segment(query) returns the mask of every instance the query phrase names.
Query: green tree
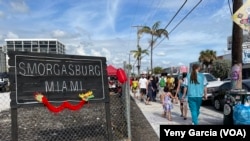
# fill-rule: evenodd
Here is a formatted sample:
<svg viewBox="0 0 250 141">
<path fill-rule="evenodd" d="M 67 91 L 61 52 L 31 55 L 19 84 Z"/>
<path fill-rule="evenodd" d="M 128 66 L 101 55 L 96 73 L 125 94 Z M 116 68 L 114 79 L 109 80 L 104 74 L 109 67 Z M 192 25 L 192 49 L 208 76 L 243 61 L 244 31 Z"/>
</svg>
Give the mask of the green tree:
<svg viewBox="0 0 250 141">
<path fill-rule="evenodd" d="M 204 67 L 205 65 L 205 69 L 207 73 L 209 70 L 207 69 L 211 66 L 209 65 L 212 65 L 213 61 L 215 61 L 217 58 L 216 53 L 217 52 L 212 50 L 206 49 L 208 50 L 202 51 L 200 52 L 199 61 L 200 62 L 201 62 Z"/>
<path fill-rule="evenodd" d="M 149 40 L 150 48 L 150 70 L 152 71 L 152 75 L 154 73 L 153 70 L 153 48 L 158 38 L 161 38 L 163 34 L 167 39 L 168 37 L 168 31 L 165 29 L 161 29 L 159 28 L 160 24 L 160 21 L 157 21 L 156 24 L 155 22 L 151 28 L 147 26 L 143 26 L 139 29 L 137 33 L 139 36 L 144 33 L 149 34 L 151 35 L 151 39 Z"/>
<path fill-rule="evenodd" d="M 138 44 L 137 46 L 137 50 L 131 50 L 131 52 L 133 55 L 133 57 L 137 60 L 138 66 L 137 64 L 138 71 L 138 75 L 140 75 L 140 70 L 142 55 L 144 54 L 148 55 L 148 50 L 146 49 L 143 50 Z"/>
<path fill-rule="evenodd" d="M 156 67 L 152 70 L 154 70 L 154 74 L 161 74 L 163 70 L 163 68 L 161 67 Z"/>
<path fill-rule="evenodd" d="M 129 70 L 130 73 L 132 69 L 132 65 L 130 64 L 126 64 L 125 68 L 128 70 Z"/>
<path fill-rule="evenodd" d="M 211 73 L 217 78 L 220 78 L 222 80 L 226 79 L 229 76 L 231 68 L 231 61 L 229 60 L 224 60 L 218 59 L 220 60 L 215 60 L 212 65 L 210 72 Z"/>
</svg>

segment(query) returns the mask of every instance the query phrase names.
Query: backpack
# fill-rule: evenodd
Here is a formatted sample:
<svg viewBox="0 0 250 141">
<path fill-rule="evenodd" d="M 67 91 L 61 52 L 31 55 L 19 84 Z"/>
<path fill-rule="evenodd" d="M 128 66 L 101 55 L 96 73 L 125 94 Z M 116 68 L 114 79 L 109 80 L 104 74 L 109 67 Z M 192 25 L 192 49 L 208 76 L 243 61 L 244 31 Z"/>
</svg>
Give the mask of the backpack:
<svg viewBox="0 0 250 141">
<path fill-rule="evenodd" d="M 166 86 L 166 82 L 165 82 L 164 78 L 161 78 L 159 83 L 160 87 L 165 87 Z"/>
</svg>

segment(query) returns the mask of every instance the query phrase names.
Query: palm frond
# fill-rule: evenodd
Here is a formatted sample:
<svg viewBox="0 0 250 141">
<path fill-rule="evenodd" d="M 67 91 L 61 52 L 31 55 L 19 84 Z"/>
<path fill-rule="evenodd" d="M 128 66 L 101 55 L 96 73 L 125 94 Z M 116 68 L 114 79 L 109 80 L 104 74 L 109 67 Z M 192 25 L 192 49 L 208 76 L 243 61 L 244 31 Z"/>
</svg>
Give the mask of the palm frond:
<svg viewBox="0 0 250 141">
<path fill-rule="evenodd" d="M 168 35 L 169 35 L 167 30 L 165 29 L 159 29 L 155 32 L 158 32 L 156 33 L 160 35 L 160 38 L 162 34 L 163 35 L 167 38 L 169 38 Z"/>
<path fill-rule="evenodd" d="M 153 24 L 152 29 L 152 30 L 156 31 L 159 27 L 161 22 L 159 21 L 157 21 L 157 22 Z"/>
<path fill-rule="evenodd" d="M 151 34 L 151 30 L 150 27 L 146 26 L 143 26 L 142 28 L 138 30 L 137 35 L 140 35 L 144 33 Z"/>
</svg>

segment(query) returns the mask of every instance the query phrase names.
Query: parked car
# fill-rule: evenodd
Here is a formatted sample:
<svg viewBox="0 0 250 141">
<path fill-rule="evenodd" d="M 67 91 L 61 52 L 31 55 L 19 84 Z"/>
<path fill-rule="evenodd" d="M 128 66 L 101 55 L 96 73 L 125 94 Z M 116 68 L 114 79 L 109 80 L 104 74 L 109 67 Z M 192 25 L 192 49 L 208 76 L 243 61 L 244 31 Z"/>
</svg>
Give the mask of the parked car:
<svg viewBox="0 0 250 141">
<path fill-rule="evenodd" d="M 3 78 L 0 78 L 0 91 L 5 92 L 7 88 L 8 84 L 8 82 L 4 81 Z"/>
<path fill-rule="evenodd" d="M 0 91 L 4 92 L 9 91 L 9 87 L 10 85 L 8 75 L 4 73 L 1 73 L 0 76 Z"/>
<path fill-rule="evenodd" d="M 231 88 L 231 81 L 224 81 L 224 83 L 220 86 L 219 86 L 217 90 L 215 90 L 212 94 L 212 103 L 213 107 L 217 110 L 222 110 L 225 102 L 224 99 L 226 92 L 230 90 Z M 248 91 L 249 93 L 250 91 L 250 79 L 245 79 L 247 80 L 242 80 L 242 89 L 244 89 Z"/>
<path fill-rule="evenodd" d="M 224 81 L 221 81 L 217 78 L 211 74 L 209 73 L 203 73 L 206 78 L 208 82 L 207 89 L 207 100 L 211 101 L 213 96 L 212 97 L 212 93 L 218 89 L 218 87 L 224 83 Z M 203 101 L 205 101 L 204 99 Z"/>
</svg>

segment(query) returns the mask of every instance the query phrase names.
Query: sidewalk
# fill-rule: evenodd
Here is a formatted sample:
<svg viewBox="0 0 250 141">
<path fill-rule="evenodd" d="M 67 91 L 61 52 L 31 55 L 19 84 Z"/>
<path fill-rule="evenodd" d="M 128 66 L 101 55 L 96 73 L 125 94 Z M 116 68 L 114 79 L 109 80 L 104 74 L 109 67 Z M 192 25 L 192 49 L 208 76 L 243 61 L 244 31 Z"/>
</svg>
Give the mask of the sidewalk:
<svg viewBox="0 0 250 141">
<path fill-rule="evenodd" d="M 147 119 L 159 137 L 159 127 L 164 124 L 167 125 L 191 125 L 192 122 L 191 119 L 190 111 L 188 111 L 187 121 L 182 118 L 184 117 L 180 117 L 180 108 L 179 104 L 174 104 L 174 107 L 172 111 L 172 121 L 168 121 L 166 118 L 162 117 L 163 110 L 158 98 L 157 102 L 151 102 L 150 101 L 151 105 L 145 105 L 145 103 L 138 100 L 139 99 L 134 99 L 136 103 L 141 110 L 144 115 Z M 202 125 L 222 125 L 223 123 L 223 114 L 217 111 L 212 110 L 208 108 L 202 106 L 200 110 L 199 123 Z M 133 99 L 133 95 L 131 92 L 131 96 Z"/>
</svg>

